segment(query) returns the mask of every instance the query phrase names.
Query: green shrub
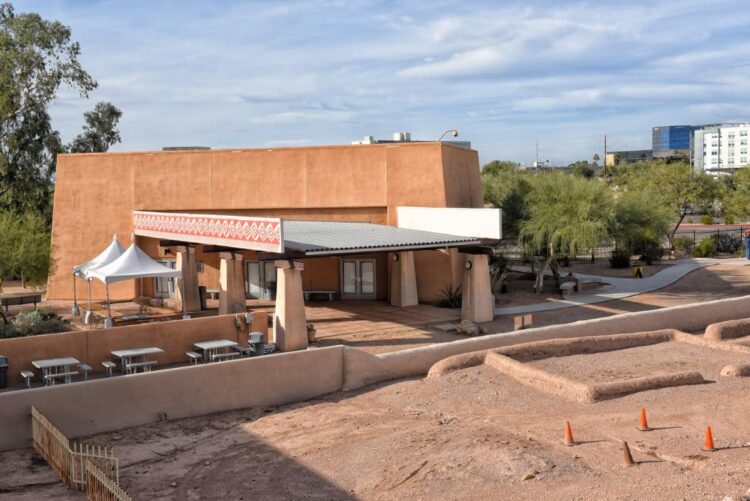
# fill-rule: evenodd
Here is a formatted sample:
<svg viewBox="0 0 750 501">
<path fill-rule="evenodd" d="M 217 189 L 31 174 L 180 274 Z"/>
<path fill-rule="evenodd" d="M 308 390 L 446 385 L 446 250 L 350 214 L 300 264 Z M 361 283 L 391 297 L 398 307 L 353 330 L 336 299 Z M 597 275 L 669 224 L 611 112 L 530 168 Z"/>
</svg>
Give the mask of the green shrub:
<svg viewBox="0 0 750 501">
<path fill-rule="evenodd" d="M 689 237 L 675 237 L 673 240 L 673 244 L 675 249 L 683 252 L 686 254 L 691 254 L 695 245 L 695 243 L 693 239 Z"/>
<path fill-rule="evenodd" d="M 703 240 L 693 249 L 692 254 L 693 257 L 712 257 L 716 256 L 717 252 L 716 243 L 712 238 L 708 238 Z"/>
<path fill-rule="evenodd" d="M 610 258 L 610 263 L 611 267 L 617 269 L 626 268 L 630 267 L 630 259 L 632 254 L 630 249 L 625 249 L 617 248 L 612 252 L 612 256 Z"/>
<path fill-rule="evenodd" d="M 663 254 L 663 249 L 658 241 L 648 238 L 644 238 L 638 242 L 633 250 L 634 253 L 639 255 L 641 261 L 649 265 L 656 261 L 660 260 Z"/>
<path fill-rule="evenodd" d="M 21 335 L 15 328 L 12 324 L 8 324 L 0 323 L 0 339 L 7 338 L 19 337 Z"/>
<path fill-rule="evenodd" d="M 448 286 L 446 289 L 441 292 L 441 296 L 436 306 L 450 308 L 458 308 L 462 306 L 462 293 L 459 286 L 455 290 L 452 286 Z"/>
<path fill-rule="evenodd" d="M 701 224 L 709 225 L 714 223 L 713 217 L 711 215 L 705 214 L 700 217 L 700 220 Z"/>
<path fill-rule="evenodd" d="M 717 252 L 722 253 L 737 253 L 743 246 L 742 238 L 738 235 L 726 233 L 721 233 L 711 236 L 711 238 L 716 245 Z"/>
<path fill-rule="evenodd" d="M 22 312 L 17 315 L 13 323 L 13 326 L 18 335 L 25 336 L 48 333 L 63 332 L 71 330 L 69 322 L 59 317 L 54 311 L 47 309 L 40 309 L 38 310 L 31 310 Z"/>
<path fill-rule="evenodd" d="M 725 215 L 724 220 L 725 224 L 735 224 L 736 222 L 736 220 L 734 216 L 730 215 Z"/>
<path fill-rule="evenodd" d="M 507 266 L 507 261 L 502 254 L 498 253 L 490 257 L 489 269 L 490 273 L 491 285 L 493 293 L 502 293 L 507 292 L 507 277 L 508 273 Z"/>
</svg>

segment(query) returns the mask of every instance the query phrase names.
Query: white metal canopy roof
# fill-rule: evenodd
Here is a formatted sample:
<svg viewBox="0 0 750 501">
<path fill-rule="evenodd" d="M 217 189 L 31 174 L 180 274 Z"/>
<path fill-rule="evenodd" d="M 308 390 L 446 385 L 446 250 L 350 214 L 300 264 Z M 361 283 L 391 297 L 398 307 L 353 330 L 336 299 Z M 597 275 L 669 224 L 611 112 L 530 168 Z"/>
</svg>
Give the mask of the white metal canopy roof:
<svg viewBox="0 0 750 501">
<path fill-rule="evenodd" d="M 89 271 L 87 276 L 91 278 L 95 278 L 106 284 L 121 281 L 139 278 L 154 277 L 182 277 L 182 271 L 174 270 L 155 261 L 147 255 L 138 247 L 133 243 L 119 258 L 108 264 Z"/>
<path fill-rule="evenodd" d="M 75 276 L 83 278 L 88 278 L 88 272 L 99 267 L 105 266 L 120 257 L 125 251 L 125 249 L 119 242 L 116 235 L 113 235 L 112 241 L 107 248 L 94 258 L 87 262 L 73 267 L 73 271 Z"/>
<path fill-rule="evenodd" d="M 384 252 L 481 245 L 481 241 L 477 238 L 402 228 L 377 224 L 357 222 L 283 220 L 285 249 L 301 252 L 308 256 L 315 256 L 377 252 Z"/>
</svg>

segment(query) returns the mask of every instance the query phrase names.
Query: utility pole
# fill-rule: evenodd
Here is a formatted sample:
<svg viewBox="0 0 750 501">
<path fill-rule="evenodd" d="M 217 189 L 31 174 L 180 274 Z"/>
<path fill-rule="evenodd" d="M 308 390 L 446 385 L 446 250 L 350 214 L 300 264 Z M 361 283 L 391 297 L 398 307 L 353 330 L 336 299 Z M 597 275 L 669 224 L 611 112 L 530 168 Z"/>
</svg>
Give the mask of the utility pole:
<svg viewBox="0 0 750 501">
<path fill-rule="evenodd" d="M 606 181 L 607 169 L 607 136 L 605 133 L 604 138 L 604 155 L 603 159 L 604 163 L 603 176 Z"/>
<path fill-rule="evenodd" d="M 537 173 L 539 172 L 539 147 L 538 140 L 536 140 L 536 146 L 535 161 L 535 165 Z"/>
</svg>

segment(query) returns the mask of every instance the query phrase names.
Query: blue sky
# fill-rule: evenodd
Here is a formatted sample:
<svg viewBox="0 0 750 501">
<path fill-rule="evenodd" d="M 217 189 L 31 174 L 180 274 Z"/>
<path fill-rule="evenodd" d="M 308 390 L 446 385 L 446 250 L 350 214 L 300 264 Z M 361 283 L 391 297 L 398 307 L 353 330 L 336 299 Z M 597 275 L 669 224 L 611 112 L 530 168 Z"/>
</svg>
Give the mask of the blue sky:
<svg viewBox="0 0 750 501">
<path fill-rule="evenodd" d="M 67 141 L 80 130 L 82 113 L 101 100 L 111 101 L 123 110 L 121 150 L 157 149 L 171 145 L 202 145 L 214 147 L 266 147 L 348 143 L 363 136 L 389 137 L 395 131 L 410 131 L 414 139 L 436 139 L 445 129 L 454 128 L 479 151 L 482 163 L 496 158 L 532 162 L 537 139 L 541 158 L 560 164 L 601 154 L 603 135 L 608 134 L 609 150 L 650 148 L 650 128 L 656 125 L 750 120 L 750 11 L 746 2 L 705 0 L 596 2 L 368 1 L 137 1 L 42 0 L 13 2 L 18 12 L 33 11 L 71 26 L 74 39 L 81 43 L 83 64 L 100 84 L 88 102 L 66 90 L 52 108 L 54 122 Z"/>
</svg>

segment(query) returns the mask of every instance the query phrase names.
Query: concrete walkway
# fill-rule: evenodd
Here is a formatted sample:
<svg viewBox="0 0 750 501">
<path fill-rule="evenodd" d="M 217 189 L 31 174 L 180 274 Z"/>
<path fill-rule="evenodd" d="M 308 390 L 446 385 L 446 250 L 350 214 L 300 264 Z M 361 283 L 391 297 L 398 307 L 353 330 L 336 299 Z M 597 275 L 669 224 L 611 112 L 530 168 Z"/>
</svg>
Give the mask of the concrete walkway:
<svg viewBox="0 0 750 501">
<path fill-rule="evenodd" d="M 515 315 L 553 310 L 598 303 L 625 298 L 663 288 L 675 282 L 687 274 L 697 269 L 717 264 L 744 266 L 749 265 L 750 261 L 744 258 L 723 259 L 711 258 L 695 258 L 681 261 L 649 277 L 639 279 L 611 277 L 574 273 L 575 276 L 586 281 L 600 282 L 607 284 L 594 291 L 572 294 L 568 298 L 512 307 L 501 307 L 495 309 L 495 315 Z M 530 267 L 524 266 L 512 266 L 511 271 L 530 272 Z M 551 271 L 544 274 L 551 276 Z"/>
</svg>

